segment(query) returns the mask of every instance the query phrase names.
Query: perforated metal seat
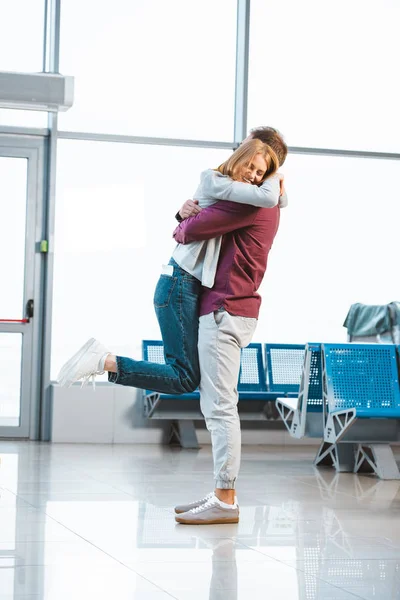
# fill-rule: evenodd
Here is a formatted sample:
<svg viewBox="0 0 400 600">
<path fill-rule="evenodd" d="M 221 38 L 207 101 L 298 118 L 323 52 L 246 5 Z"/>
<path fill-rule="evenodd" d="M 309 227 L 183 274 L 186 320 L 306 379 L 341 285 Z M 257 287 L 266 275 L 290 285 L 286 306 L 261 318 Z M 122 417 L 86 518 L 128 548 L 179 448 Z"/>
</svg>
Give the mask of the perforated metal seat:
<svg viewBox="0 0 400 600">
<path fill-rule="evenodd" d="M 267 390 L 264 372 L 264 368 L 262 354 L 262 345 L 259 343 L 253 343 L 241 350 L 241 361 L 238 385 L 238 391 L 243 392 L 266 392 Z"/>
<path fill-rule="evenodd" d="M 323 344 L 324 379 L 324 391 L 327 413 L 324 431 L 325 444 L 332 446 L 340 442 L 342 446 L 352 444 L 357 445 L 355 460 L 354 471 L 371 470 L 384 479 L 400 479 L 400 474 L 389 443 L 400 440 L 400 394 L 396 347 L 390 344 Z"/>
<path fill-rule="evenodd" d="M 238 383 L 239 401 L 256 399 L 268 401 L 276 399 L 282 392 L 273 391 L 268 388 L 266 382 L 261 343 L 252 343 L 241 351 L 241 364 Z"/>
<path fill-rule="evenodd" d="M 292 394 L 297 396 L 299 392 L 304 363 L 305 345 L 283 344 L 265 344 L 265 351 L 268 382 L 268 389 L 272 392 L 276 391 L 280 393 Z"/>
<path fill-rule="evenodd" d="M 143 340 L 142 344 L 142 348 L 143 360 L 147 361 L 154 362 L 161 364 L 165 364 L 164 351 L 163 342 L 158 340 L 154 341 L 155 340 Z"/>
<path fill-rule="evenodd" d="M 396 350 L 394 345 L 370 344 L 324 344 L 324 355 L 327 383 L 328 408 L 330 413 L 336 413 L 348 409 L 356 409 L 357 418 L 400 418 L 400 394 L 396 358 Z"/>
</svg>

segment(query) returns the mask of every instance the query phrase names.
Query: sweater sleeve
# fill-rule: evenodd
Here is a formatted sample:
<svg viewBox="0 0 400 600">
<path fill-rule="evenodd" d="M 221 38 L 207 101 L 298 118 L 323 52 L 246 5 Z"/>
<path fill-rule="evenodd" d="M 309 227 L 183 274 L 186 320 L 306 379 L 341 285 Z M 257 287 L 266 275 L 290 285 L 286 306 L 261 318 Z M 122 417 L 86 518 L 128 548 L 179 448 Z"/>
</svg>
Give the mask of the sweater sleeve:
<svg viewBox="0 0 400 600">
<path fill-rule="evenodd" d="M 284 208 L 288 206 L 288 198 L 286 192 L 284 192 L 284 194 L 280 196 L 279 201 L 279 206 L 280 208 Z"/>
<path fill-rule="evenodd" d="M 206 240 L 217 237 L 252 224 L 258 212 L 254 207 L 248 206 L 244 207 L 234 203 L 220 201 L 207 208 L 202 209 L 196 216 L 187 218 L 178 225 L 173 234 L 175 241 L 182 244 L 187 244 L 194 241 Z"/>
<path fill-rule="evenodd" d="M 217 200 L 227 200 L 238 203 L 251 205 L 256 207 L 271 208 L 278 204 L 280 191 L 279 176 L 275 174 L 267 179 L 260 187 L 256 185 L 235 181 L 228 177 L 210 169 L 203 173 L 203 179 L 202 181 L 204 194 Z"/>
</svg>

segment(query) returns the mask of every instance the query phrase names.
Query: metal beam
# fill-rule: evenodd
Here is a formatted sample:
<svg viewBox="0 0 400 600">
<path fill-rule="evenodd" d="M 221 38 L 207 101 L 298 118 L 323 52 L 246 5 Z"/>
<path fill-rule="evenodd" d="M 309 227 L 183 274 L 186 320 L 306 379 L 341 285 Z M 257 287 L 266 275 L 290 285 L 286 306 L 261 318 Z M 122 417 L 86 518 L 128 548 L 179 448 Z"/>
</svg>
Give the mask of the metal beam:
<svg viewBox="0 0 400 600">
<path fill-rule="evenodd" d="M 45 25 L 44 42 L 43 65 L 43 71 L 51 73 L 59 73 L 60 42 L 60 12 L 61 0 L 45 0 Z"/>
<path fill-rule="evenodd" d="M 58 139 L 69 139 L 104 142 L 126 143 L 141 144 L 178 146 L 189 147 L 210 148 L 225 149 L 232 149 L 234 145 L 232 142 L 223 142 L 168 138 L 163 138 L 112 134 L 66 131 L 58 131 Z"/>
<path fill-rule="evenodd" d="M 86 141 L 91 141 L 142 144 L 175 146 L 205 148 L 228 149 L 236 149 L 243 138 L 238 143 L 210 141 L 211 140 L 199 140 L 172 138 L 163 138 L 140 136 L 84 132 L 66 131 L 58 131 L 57 135 L 58 139 L 72 139 Z M 400 160 L 400 153 L 376 152 L 372 151 L 352 150 L 325 148 L 299 147 L 288 147 L 289 154 L 296 154 L 347 157 L 352 158 L 382 159 L 389 160 Z M 21 133 L 25 132 L 21 128 Z"/>
<path fill-rule="evenodd" d="M 49 130 L 46 128 L 21 127 L 10 126 L 6 126 L 0 125 L 0 134 L 8 135 L 12 136 L 16 135 L 33 136 L 41 137 L 41 138 L 45 137 L 49 134 Z"/>
<path fill-rule="evenodd" d="M 248 75 L 250 23 L 250 0 L 237 0 L 237 27 L 236 50 L 236 67 L 235 90 L 234 138 L 235 145 L 239 145 L 247 135 L 247 107 L 248 85 Z"/>
<path fill-rule="evenodd" d="M 289 153 L 296 154 L 331 156 L 355 158 L 381 159 L 390 160 L 400 160 L 400 153 L 377 152 L 371 151 L 351 150 L 323 148 L 301 147 L 289 147 L 288 149 Z"/>
<path fill-rule="evenodd" d="M 51 393 L 50 378 L 53 293 L 54 247 L 55 208 L 56 167 L 58 128 L 58 113 L 49 113 L 48 118 L 49 138 L 48 136 L 46 183 L 47 188 L 45 218 L 45 237 L 48 241 L 48 252 L 44 257 L 43 300 L 42 312 L 43 324 L 43 332 L 41 366 L 41 390 L 40 439 L 47 442 L 50 438 Z M 46 43 L 45 60 L 47 72 L 59 73 L 60 25 L 61 0 L 47 0 L 46 11 L 46 30 L 45 35 Z"/>
</svg>

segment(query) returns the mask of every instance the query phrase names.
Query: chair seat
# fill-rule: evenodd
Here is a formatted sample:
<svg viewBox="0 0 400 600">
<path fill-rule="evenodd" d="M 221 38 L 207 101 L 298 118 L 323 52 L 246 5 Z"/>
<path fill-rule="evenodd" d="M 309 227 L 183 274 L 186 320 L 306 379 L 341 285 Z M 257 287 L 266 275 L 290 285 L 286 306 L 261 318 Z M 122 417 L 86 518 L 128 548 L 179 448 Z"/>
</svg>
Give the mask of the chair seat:
<svg viewBox="0 0 400 600">
<path fill-rule="evenodd" d="M 191 392 L 180 394 L 171 394 L 159 393 L 160 397 L 160 399 L 173 400 L 199 400 L 200 398 L 200 394 L 198 390 L 193 391 L 195 392 Z M 157 393 L 149 390 L 146 390 L 146 396 L 150 396 Z"/>
<path fill-rule="evenodd" d="M 253 400 L 266 401 L 271 401 L 275 400 L 279 397 L 278 393 L 250 391 L 240 392 L 239 393 L 239 401 L 249 401 Z M 200 393 L 197 389 L 194 392 L 181 394 L 168 394 L 160 393 L 160 399 L 169 400 L 200 400 Z M 153 392 L 149 390 L 146 390 L 146 397 L 158 392 Z"/>
<path fill-rule="evenodd" d="M 400 419 L 400 408 L 380 408 L 373 407 L 371 408 L 355 408 L 357 418 L 383 418 L 381 419 L 390 418 L 396 418 Z M 352 408 L 350 407 L 330 411 L 333 415 L 343 411 Z"/>
<path fill-rule="evenodd" d="M 298 397 L 294 398 L 290 397 L 286 398 L 279 397 L 278 399 L 280 402 L 282 404 L 287 408 L 291 410 L 297 410 L 298 406 Z"/>
<path fill-rule="evenodd" d="M 259 391 L 260 392 L 254 391 L 239 391 L 239 401 L 249 401 L 253 400 L 268 401 L 273 401 L 277 399 L 281 394 L 275 392 Z"/>
</svg>

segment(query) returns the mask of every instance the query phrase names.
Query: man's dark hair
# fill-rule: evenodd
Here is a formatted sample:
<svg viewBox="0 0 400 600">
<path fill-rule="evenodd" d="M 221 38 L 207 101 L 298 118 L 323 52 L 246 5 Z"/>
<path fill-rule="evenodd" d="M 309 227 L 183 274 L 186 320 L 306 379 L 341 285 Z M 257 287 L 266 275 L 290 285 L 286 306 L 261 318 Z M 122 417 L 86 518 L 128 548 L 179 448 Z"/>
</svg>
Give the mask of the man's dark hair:
<svg viewBox="0 0 400 600">
<path fill-rule="evenodd" d="M 280 166 L 284 163 L 288 152 L 287 146 L 282 136 L 279 131 L 271 127 L 266 126 L 262 126 L 252 129 L 250 132 L 251 137 L 257 139 L 270 146 L 275 152 L 278 157 Z"/>
</svg>

